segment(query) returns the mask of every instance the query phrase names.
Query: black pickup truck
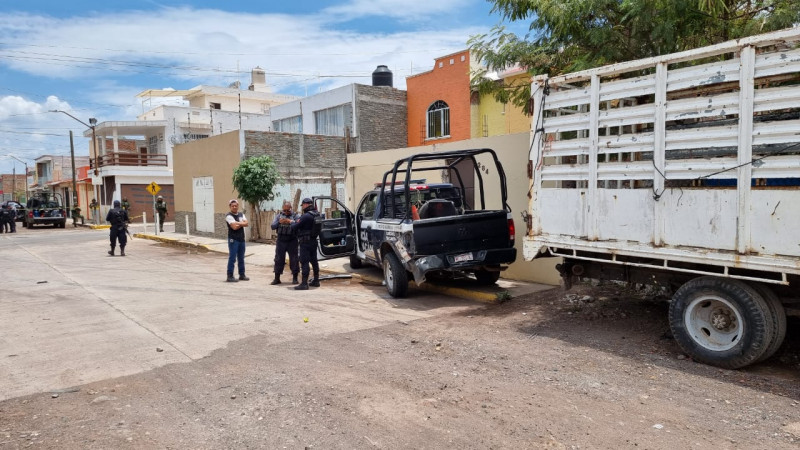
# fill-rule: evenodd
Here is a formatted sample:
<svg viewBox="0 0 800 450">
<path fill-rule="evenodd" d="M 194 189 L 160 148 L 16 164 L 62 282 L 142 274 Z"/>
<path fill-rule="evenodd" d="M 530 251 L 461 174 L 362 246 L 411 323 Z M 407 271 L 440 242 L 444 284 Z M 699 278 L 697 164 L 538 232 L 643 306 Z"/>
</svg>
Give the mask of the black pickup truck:
<svg viewBox="0 0 800 450">
<path fill-rule="evenodd" d="M 503 270 L 516 259 L 514 222 L 507 201 L 507 190 L 505 173 L 494 151 L 490 149 L 468 150 L 417 154 L 397 161 L 383 176 L 382 182 L 363 196 L 354 214 L 330 197 L 314 197 L 315 201 L 332 201 L 337 203 L 343 212 L 336 217 L 324 219 L 318 239 L 318 255 L 321 260 L 350 255 L 351 267 L 358 268 L 365 263 L 382 268 L 387 289 L 392 297 L 405 297 L 410 274 L 417 284 L 423 283 L 430 274 L 472 274 L 479 284 L 494 284 Z M 482 172 L 489 173 L 488 164 L 480 162 L 481 156 L 494 162 L 499 194 L 494 204 L 498 209 L 488 209 Z M 430 184 L 425 180 L 413 178 L 425 172 L 444 179 Z M 464 181 L 469 181 L 474 187 L 466 188 Z"/>
</svg>

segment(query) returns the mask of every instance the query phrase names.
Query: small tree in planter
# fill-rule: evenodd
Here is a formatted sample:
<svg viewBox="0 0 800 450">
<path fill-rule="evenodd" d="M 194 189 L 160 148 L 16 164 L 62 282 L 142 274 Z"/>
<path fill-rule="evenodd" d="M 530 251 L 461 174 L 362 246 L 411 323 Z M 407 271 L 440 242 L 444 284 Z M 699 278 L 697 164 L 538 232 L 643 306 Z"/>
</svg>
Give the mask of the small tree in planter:
<svg viewBox="0 0 800 450">
<path fill-rule="evenodd" d="M 274 200 L 274 186 L 283 182 L 273 159 L 268 156 L 260 156 L 243 160 L 234 171 L 232 180 L 234 188 L 238 191 L 240 198 L 253 205 L 253 228 L 251 234 L 251 240 L 258 240 L 262 239 L 260 228 L 260 202 Z"/>
</svg>

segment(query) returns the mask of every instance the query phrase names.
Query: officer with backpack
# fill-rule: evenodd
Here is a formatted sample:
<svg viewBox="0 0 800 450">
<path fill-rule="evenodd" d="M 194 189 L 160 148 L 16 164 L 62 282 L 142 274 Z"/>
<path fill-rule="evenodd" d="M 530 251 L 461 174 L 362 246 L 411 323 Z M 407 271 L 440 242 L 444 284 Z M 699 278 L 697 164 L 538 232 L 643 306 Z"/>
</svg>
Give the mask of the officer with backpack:
<svg viewBox="0 0 800 450">
<path fill-rule="evenodd" d="M 108 253 L 109 255 L 114 256 L 117 241 L 119 241 L 120 249 L 120 256 L 125 256 L 125 248 L 127 241 L 126 229 L 129 221 L 129 217 L 127 211 L 121 208 L 120 200 L 115 200 L 113 203 L 113 208 L 109 210 L 109 211 L 105 220 L 111 224 L 110 231 L 110 237 L 111 249 Z"/>
<path fill-rule="evenodd" d="M 280 278 L 285 266 L 285 259 L 288 252 L 293 284 L 298 284 L 299 265 L 298 262 L 298 241 L 296 231 L 291 229 L 291 224 L 295 223 L 299 219 L 299 215 L 293 212 L 291 203 L 285 200 L 282 205 L 282 209 L 281 213 L 277 214 L 271 225 L 272 229 L 277 231 L 276 252 L 274 262 L 274 269 L 275 279 L 269 284 L 274 285 L 281 284 Z"/>
<path fill-rule="evenodd" d="M 301 204 L 303 212 L 298 221 L 290 225 L 290 230 L 296 230 L 299 244 L 299 250 L 302 278 L 301 283 L 293 288 L 297 290 L 308 290 L 310 286 L 319 287 L 319 265 L 317 259 L 316 239 L 319 233 L 321 224 L 318 219 L 320 216 L 314 205 L 314 202 L 309 198 L 304 198 Z M 313 268 L 314 276 L 310 283 L 308 280 L 310 271 L 309 264 Z"/>
</svg>

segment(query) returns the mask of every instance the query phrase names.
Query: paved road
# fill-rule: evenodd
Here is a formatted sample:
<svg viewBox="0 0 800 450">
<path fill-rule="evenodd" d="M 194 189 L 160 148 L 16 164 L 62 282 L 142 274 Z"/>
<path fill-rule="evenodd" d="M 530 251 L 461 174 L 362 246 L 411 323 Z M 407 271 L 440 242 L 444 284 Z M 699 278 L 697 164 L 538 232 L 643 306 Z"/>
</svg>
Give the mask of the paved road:
<svg viewBox="0 0 800 450">
<path fill-rule="evenodd" d="M 145 240 L 131 241 L 126 257 L 107 257 L 107 231 L 83 229 L 20 229 L 18 234 L 0 234 L 0 269 L 4 280 L 0 298 L 0 316 L 4 321 L 0 343 L 0 400 L 140 372 L 171 363 L 194 361 L 236 340 L 255 335 L 267 335 L 272 343 L 304 336 L 345 332 L 477 307 L 474 303 L 422 294 L 401 302 L 394 301 L 381 289 L 374 289 L 345 281 L 326 281 L 320 289 L 297 293 L 288 285 L 268 286 L 272 274 L 249 271 L 252 282 L 223 283 L 226 258 L 217 254 L 192 254 Z M 313 327 L 306 326 L 302 318 L 309 317 Z"/>
</svg>

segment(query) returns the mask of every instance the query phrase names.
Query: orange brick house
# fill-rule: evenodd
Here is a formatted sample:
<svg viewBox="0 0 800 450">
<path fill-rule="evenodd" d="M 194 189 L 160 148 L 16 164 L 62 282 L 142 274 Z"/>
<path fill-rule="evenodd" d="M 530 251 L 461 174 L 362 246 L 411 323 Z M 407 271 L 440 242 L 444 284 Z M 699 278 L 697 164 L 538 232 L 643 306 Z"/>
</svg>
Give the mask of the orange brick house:
<svg viewBox="0 0 800 450">
<path fill-rule="evenodd" d="M 471 100 L 470 75 L 472 64 L 469 51 L 465 50 L 437 58 L 433 70 L 406 77 L 408 121 L 408 139 L 407 143 L 409 147 L 469 139 L 471 135 Z"/>
</svg>

